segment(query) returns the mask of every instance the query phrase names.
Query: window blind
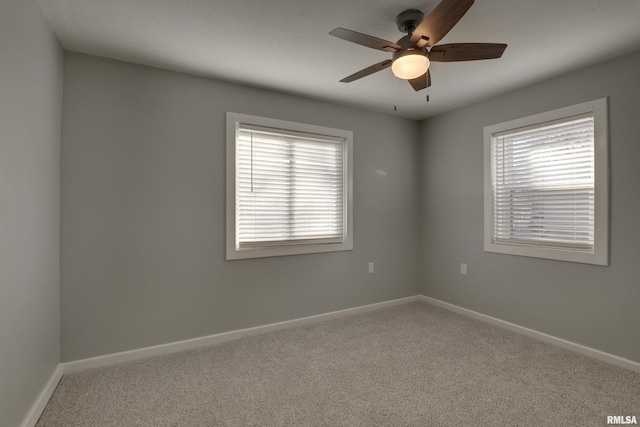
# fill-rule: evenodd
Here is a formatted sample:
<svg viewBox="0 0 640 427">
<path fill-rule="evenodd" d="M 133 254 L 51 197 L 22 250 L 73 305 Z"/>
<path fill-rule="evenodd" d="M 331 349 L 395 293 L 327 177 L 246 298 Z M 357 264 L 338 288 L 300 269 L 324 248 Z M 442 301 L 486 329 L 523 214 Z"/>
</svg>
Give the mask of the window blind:
<svg viewBox="0 0 640 427">
<path fill-rule="evenodd" d="M 514 244 L 548 247 L 575 251 L 594 252 L 594 120 L 592 112 L 538 125 L 497 133 L 492 136 L 492 171 L 494 228 L 493 232 L 494 244 Z"/>
<path fill-rule="evenodd" d="M 286 244 L 332 243 L 342 241 L 345 229 L 344 221 L 345 141 L 341 138 L 257 126 L 238 123 L 236 135 L 236 243 L 237 248 Z"/>
</svg>

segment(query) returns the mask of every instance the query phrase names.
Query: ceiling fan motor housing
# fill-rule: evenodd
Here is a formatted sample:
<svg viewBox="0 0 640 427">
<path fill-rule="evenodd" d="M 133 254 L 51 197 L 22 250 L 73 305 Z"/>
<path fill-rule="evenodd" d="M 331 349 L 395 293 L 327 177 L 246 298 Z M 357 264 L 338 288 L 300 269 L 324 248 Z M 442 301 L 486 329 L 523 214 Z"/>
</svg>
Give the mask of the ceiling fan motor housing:
<svg viewBox="0 0 640 427">
<path fill-rule="evenodd" d="M 422 48 L 419 48 L 416 44 L 411 41 L 411 37 L 410 35 L 406 35 L 399 39 L 399 40 L 395 43 L 401 47 L 401 52 L 412 50 L 426 52 L 426 49 Z"/>
</svg>

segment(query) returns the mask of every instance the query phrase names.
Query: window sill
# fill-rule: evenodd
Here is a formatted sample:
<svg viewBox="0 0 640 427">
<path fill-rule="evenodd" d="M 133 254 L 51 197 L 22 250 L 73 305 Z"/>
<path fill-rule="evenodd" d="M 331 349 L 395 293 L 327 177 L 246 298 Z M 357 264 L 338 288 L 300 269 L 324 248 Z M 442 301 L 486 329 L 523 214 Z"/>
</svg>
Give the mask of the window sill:
<svg viewBox="0 0 640 427">
<path fill-rule="evenodd" d="M 489 252 L 512 255 L 539 258 L 571 262 L 608 266 L 608 257 L 606 251 L 584 252 L 561 249 L 537 247 L 522 245 L 497 244 L 489 242 L 485 243 L 484 252 Z"/>
<path fill-rule="evenodd" d="M 233 247 L 227 248 L 227 252 L 226 260 L 233 260 L 257 258 L 285 256 L 330 252 L 345 251 L 349 251 L 353 249 L 353 244 L 350 240 L 346 242 L 338 243 L 312 244 L 283 245 L 264 247 L 258 247 L 238 249 Z"/>
</svg>

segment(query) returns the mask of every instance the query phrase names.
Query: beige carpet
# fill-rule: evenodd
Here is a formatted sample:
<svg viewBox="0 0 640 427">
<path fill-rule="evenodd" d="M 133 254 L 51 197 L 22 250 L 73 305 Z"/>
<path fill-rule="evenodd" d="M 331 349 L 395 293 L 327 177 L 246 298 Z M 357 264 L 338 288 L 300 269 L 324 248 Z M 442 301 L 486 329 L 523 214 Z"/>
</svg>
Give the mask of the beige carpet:
<svg viewBox="0 0 640 427">
<path fill-rule="evenodd" d="M 640 374 L 613 366 L 422 303 L 412 303 L 391 309 L 253 337 L 205 348 L 66 375 L 65 374 L 37 426 L 436 426 L 606 426 L 608 415 L 635 415 L 640 423 Z"/>
</svg>

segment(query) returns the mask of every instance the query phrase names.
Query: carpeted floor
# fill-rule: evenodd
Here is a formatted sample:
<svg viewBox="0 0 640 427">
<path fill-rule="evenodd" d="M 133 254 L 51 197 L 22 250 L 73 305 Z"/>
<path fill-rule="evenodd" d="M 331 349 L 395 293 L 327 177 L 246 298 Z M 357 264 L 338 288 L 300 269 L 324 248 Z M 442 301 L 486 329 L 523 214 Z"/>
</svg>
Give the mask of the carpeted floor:
<svg viewBox="0 0 640 427">
<path fill-rule="evenodd" d="M 36 426 L 442 426 L 606 426 L 607 416 L 626 415 L 640 417 L 640 374 L 603 363 L 521 335 L 420 302 L 385 310 L 267 334 L 200 349 L 65 375 Z"/>
</svg>

